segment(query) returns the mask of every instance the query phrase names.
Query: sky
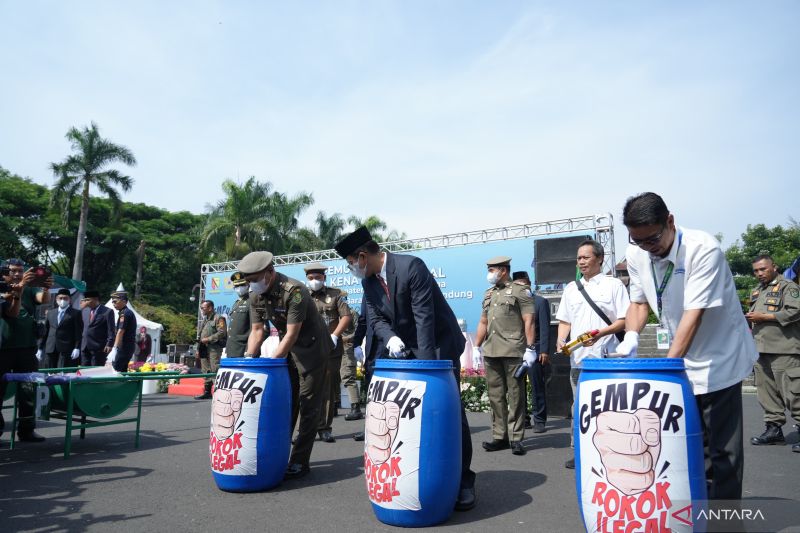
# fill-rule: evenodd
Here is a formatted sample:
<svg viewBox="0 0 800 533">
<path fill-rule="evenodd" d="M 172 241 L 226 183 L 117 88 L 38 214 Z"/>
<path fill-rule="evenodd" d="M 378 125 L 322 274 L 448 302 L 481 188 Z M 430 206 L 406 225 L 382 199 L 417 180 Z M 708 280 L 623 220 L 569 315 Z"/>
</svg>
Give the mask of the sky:
<svg viewBox="0 0 800 533">
<path fill-rule="evenodd" d="M 207 1 L 0 1 L 0 166 L 47 186 L 55 182 L 48 165 L 70 154 L 66 130 L 96 122 L 103 136 L 132 150 L 139 165 L 125 170 L 136 182 L 125 200 L 199 213 L 220 199 L 222 180 L 255 177 L 284 192 L 312 192 L 316 203 L 301 221 L 311 227 L 317 211 L 365 217 L 373 213 L 412 238 L 605 213 L 614 216 L 618 259 L 623 257 L 627 234 L 620 218 L 625 198 L 646 190 L 661 193 L 680 225 L 723 234 L 723 247 L 732 244 L 750 224 L 784 225 L 800 216 L 798 205 L 800 57 L 800 1 L 642 2 L 388 1 L 285 2 Z"/>
</svg>

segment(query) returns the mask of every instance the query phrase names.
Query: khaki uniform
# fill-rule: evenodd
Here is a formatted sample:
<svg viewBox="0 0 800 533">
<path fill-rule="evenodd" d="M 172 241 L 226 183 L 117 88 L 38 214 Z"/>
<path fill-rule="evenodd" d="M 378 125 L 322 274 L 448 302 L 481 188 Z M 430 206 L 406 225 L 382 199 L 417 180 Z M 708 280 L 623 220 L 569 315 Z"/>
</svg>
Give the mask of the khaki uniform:
<svg viewBox="0 0 800 533">
<path fill-rule="evenodd" d="M 514 374 L 521 365 L 527 342 L 524 329 L 523 314 L 534 314 L 534 300 L 528 288 L 509 280 L 504 285 L 490 287 L 484 295 L 482 314 L 488 319 L 486 337 L 482 345 L 489 400 L 492 412 L 492 425 L 493 439 L 502 440 L 521 441 L 524 436 L 524 423 L 526 403 L 524 380 L 513 378 Z"/>
<path fill-rule="evenodd" d="M 218 370 L 223 348 L 226 344 L 227 330 L 225 318 L 215 313 L 211 317 L 202 315 L 199 331 L 199 335 L 200 339 L 208 337 L 208 343 L 198 343 L 198 350 L 200 357 L 201 367 L 202 373 L 216 373 Z M 205 378 L 204 381 L 207 387 L 210 387 L 214 378 Z"/>
<path fill-rule="evenodd" d="M 325 373 L 329 355 L 333 348 L 327 329 L 304 284 L 280 273 L 276 273 L 277 278 L 269 291 L 263 294 L 250 293 L 250 324 L 271 322 L 279 332 L 281 339 L 285 336 L 288 324 L 302 323 L 298 338 L 292 348 L 288 362 L 293 395 L 292 410 L 292 428 L 299 418 L 298 434 L 289 462 L 308 466 L 319 419 Z"/>
<path fill-rule="evenodd" d="M 344 349 L 344 344 L 341 339 L 330 354 L 323 390 L 323 405 L 318 427 L 318 432 L 331 431 L 333 418 L 336 414 L 336 397 L 340 387 L 340 371 Z M 350 316 L 350 311 L 347 301 L 346 293 L 338 289 L 330 287 L 324 287 L 318 291 L 310 293 L 319 313 L 326 325 L 329 335 L 335 331 L 341 319 Z"/>
<path fill-rule="evenodd" d="M 344 332 L 341 340 L 344 347 L 344 352 L 340 369 L 340 376 L 342 383 L 347 391 L 351 406 L 361 403 L 357 384 L 357 362 L 354 353 L 354 348 L 353 339 L 355 332 L 355 327 L 358 321 L 358 313 L 351 309 L 351 324 Z"/>
<path fill-rule="evenodd" d="M 753 325 L 753 333 L 757 348 L 760 354 L 755 366 L 755 373 L 758 398 L 764 412 L 765 423 L 782 426 L 786 421 L 785 410 L 789 411 L 796 422 L 800 422 L 800 287 L 779 274 L 774 280 L 765 286 L 760 286 L 751 293 L 751 311 L 774 314 L 777 321 L 760 322 Z"/>
<path fill-rule="evenodd" d="M 250 314 L 249 297 L 246 295 L 237 300 L 232 307 L 229 316 L 229 323 L 226 350 L 227 357 L 243 357 L 247 347 L 250 330 Z"/>
</svg>

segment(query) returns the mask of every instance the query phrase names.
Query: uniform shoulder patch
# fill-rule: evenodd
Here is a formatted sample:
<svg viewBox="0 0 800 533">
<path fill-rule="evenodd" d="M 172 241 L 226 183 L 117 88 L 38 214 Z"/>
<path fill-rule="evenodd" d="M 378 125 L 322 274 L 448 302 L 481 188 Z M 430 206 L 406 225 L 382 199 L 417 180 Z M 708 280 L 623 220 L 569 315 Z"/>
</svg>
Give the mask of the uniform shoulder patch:
<svg viewBox="0 0 800 533">
<path fill-rule="evenodd" d="M 302 295 L 300 291 L 299 290 L 295 292 L 291 299 L 292 302 L 295 303 L 300 303 L 302 300 Z"/>
<path fill-rule="evenodd" d="M 796 298 L 800 297 L 800 289 L 796 288 L 791 288 L 789 291 L 789 293 L 792 298 Z"/>
</svg>

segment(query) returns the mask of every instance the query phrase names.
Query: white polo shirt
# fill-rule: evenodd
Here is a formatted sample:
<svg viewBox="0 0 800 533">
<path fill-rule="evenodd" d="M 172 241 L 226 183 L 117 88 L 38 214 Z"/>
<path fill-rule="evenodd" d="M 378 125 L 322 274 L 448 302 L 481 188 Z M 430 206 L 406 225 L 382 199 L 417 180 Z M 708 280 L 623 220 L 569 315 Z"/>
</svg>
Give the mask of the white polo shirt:
<svg viewBox="0 0 800 533">
<path fill-rule="evenodd" d="M 575 283 L 582 283 L 589 295 L 595 303 L 608 317 L 612 322 L 625 317 L 629 304 L 629 297 L 625 287 L 620 280 L 603 274 L 597 274 L 588 281 L 580 280 L 569 283 L 563 292 L 556 317 L 560 321 L 566 322 L 571 325 L 570 332 L 573 339 L 586 331 L 605 328 L 607 325 L 588 303 Z M 578 368 L 582 360 L 588 357 L 599 358 L 603 357 L 603 353 L 613 353 L 619 343 L 614 335 L 606 335 L 598 340 L 594 345 L 587 347 L 577 347 L 571 353 L 571 366 Z"/>
<path fill-rule="evenodd" d="M 658 282 L 662 281 L 670 262 L 675 266 L 662 297 L 663 308 L 660 319 L 673 338 L 685 309 L 705 309 L 699 328 L 684 358 L 688 376 L 692 384 L 694 394 L 703 394 L 720 390 L 740 382 L 751 372 L 758 355 L 737 295 L 731 272 L 718 241 L 707 232 L 677 227 L 677 234 L 669 254 L 664 259 L 654 256 L 634 245 L 629 246 L 626 253 L 630 280 L 630 301 L 640 303 L 648 303 L 657 315 L 656 285 L 652 275 L 654 269 Z"/>
</svg>

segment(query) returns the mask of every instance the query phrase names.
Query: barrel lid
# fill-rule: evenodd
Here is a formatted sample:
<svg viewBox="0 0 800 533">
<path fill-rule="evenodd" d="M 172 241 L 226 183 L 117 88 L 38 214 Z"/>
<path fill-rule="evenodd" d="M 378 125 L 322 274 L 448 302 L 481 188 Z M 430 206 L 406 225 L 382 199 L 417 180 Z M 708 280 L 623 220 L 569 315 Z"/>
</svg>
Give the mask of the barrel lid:
<svg viewBox="0 0 800 533">
<path fill-rule="evenodd" d="M 243 358 L 237 357 L 235 358 L 225 358 L 220 361 L 220 367 L 230 368 L 234 367 L 245 368 L 285 367 L 287 366 L 287 358 Z"/>
<path fill-rule="evenodd" d="M 581 361 L 582 370 L 605 371 L 615 372 L 636 371 L 682 371 L 685 369 L 684 360 L 681 358 L 609 358 L 602 359 L 592 358 L 588 358 Z"/>
<path fill-rule="evenodd" d="M 375 369 L 382 369 L 407 370 L 411 369 L 426 370 L 453 370 L 453 364 L 451 360 L 433 360 L 411 359 L 378 359 L 375 363 Z"/>
</svg>

